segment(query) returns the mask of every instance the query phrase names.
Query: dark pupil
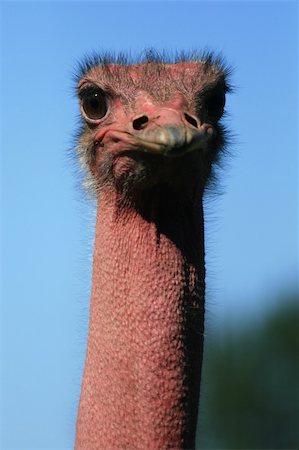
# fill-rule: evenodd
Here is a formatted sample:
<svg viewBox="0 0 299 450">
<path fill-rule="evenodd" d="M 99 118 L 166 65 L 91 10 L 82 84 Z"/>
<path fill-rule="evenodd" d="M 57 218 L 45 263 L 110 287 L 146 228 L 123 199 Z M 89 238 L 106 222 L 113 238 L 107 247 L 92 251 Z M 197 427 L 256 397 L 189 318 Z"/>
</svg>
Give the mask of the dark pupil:
<svg viewBox="0 0 299 450">
<path fill-rule="evenodd" d="M 219 92 L 215 91 L 217 92 L 211 92 L 206 95 L 205 102 L 205 108 L 210 118 L 215 120 L 219 120 L 223 113 L 225 102 L 225 96 L 223 92 Z"/>
<path fill-rule="evenodd" d="M 98 94 L 94 94 L 94 98 L 91 98 L 90 101 L 90 107 L 95 110 L 99 107 L 99 99 L 97 98 Z"/>
<path fill-rule="evenodd" d="M 92 119 L 99 119 L 103 117 L 106 113 L 107 111 L 106 103 L 103 94 L 99 92 L 91 92 L 86 94 L 83 98 L 83 108 L 87 116 Z"/>
</svg>

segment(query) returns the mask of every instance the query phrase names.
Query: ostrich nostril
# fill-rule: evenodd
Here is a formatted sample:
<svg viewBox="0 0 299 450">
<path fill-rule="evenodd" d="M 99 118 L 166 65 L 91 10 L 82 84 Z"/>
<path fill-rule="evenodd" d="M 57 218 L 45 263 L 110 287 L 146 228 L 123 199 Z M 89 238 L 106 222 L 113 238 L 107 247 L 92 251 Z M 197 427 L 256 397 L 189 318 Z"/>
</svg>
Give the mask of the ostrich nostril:
<svg viewBox="0 0 299 450">
<path fill-rule="evenodd" d="M 184 113 L 185 120 L 190 124 L 195 127 L 198 128 L 198 123 L 196 119 L 190 115 L 186 113 Z"/>
<path fill-rule="evenodd" d="M 133 127 L 135 130 L 139 130 L 144 129 L 149 121 L 148 117 L 145 115 L 143 115 L 133 120 Z"/>
</svg>

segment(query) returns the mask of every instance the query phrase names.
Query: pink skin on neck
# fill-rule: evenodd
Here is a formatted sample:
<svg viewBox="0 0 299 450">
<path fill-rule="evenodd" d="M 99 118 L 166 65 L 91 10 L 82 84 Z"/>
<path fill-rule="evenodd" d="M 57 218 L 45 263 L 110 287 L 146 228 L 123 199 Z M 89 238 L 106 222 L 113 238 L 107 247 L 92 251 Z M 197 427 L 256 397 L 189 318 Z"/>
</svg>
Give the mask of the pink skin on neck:
<svg viewBox="0 0 299 450">
<path fill-rule="evenodd" d="M 116 88 L 116 94 L 107 100 L 107 113 L 93 122 L 85 111 L 81 96 L 81 111 L 86 124 L 79 146 L 84 150 L 88 167 L 100 186 L 95 242 L 88 346 L 77 422 L 76 449 L 97 450 L 130 450 L 193 449 L 195 445 L 202 359 L 204 320 L 204 230 L 202 204 L 202 192 L 221 139 L 217 141 L 219 129 L 206 120 L 206 113 L 197 114 L 197 93 L 221 80 L 223 74 L 195 62 L 166 65 L 162 75 L 149 66 L 136 65 L 127 70 L 117 65 L 91 68 L 79 83 L 79 88 L 91 85 Z M 169 142 L 172 150 L 184 149 L 196 134 L 200 148 L 180 156 L 167 156 Z M 133 82 L 141 76 L 144 83 Z M 166 91 L 163 75 L 168 83 Z M 163 138 L 167 145 L 163 148 Z"/>
<path fill-rule="evenodd" d="M 117 193 L 107 192 L 100 195 L 96 229 L 88 345 L 77 425 L 76 449 L 101 449 L 105 450 L 120 449 L 149 450 L 194 448 L 198 403 L 203 340 L 204 276 L 203 224 L 200 195 L 193 209 L 182 211 L 174 205 L 172 199 L 157 195 L 147 201 L 146 214 L 118 205 Z"/>
</svg>

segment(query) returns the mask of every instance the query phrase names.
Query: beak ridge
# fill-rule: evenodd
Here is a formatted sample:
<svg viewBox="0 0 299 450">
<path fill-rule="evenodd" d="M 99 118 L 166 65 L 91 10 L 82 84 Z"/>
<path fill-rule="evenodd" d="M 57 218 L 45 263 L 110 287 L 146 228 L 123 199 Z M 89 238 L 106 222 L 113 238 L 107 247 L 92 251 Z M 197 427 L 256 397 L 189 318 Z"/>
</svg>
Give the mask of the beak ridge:
<svg viewBox="0 0 299 450">
<path fill-rule="evenodd" d="M 183 125 L 179 126 L 167 125 L 169 126 L 159 127 L 147 131 L 137 136 L 135 134 L 136 144 L 140 144 L 140 150 L 142 150 L 167 156 L 178 156 L 188 152 L 197 148 L 205 148 L 209 139 L 211 138 L 211 128 L 201 127 L 197 129 L 190 128 Z"/>
</svg>

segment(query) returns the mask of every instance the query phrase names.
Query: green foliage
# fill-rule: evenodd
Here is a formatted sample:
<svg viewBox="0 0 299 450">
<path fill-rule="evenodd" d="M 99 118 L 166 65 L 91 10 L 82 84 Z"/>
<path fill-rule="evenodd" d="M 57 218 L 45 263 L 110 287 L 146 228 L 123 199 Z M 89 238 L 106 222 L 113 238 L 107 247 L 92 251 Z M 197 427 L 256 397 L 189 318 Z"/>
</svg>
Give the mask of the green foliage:
<svg viewBox="0 0 299 450">
<path fill-rule="evenodd" d="M 241 331 L 230 334 L 224 332 L 221 340 L 214 339 L 207 342 L 204 362 L 198 436 L 198 449 L 299 449 L 299 410 L 299 393 L 298 389 L 299 371 L 298 357 L 299 353 L 299 310 L 297 300 L 293 299 L 271 313 L 259 326 L 251 326 Z"/>
</svg>

